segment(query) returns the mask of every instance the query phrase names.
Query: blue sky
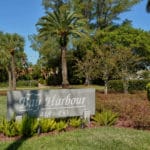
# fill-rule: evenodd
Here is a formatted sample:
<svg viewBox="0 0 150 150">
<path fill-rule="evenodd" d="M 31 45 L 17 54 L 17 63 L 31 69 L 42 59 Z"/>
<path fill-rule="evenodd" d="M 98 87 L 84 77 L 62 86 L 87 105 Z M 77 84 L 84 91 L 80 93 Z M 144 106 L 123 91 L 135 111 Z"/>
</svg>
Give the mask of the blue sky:
<svg viewBox="0 0 150 150">
<path fill-rule="evenodd" d="M 38 53 L 34 51 L 30 48 L 30 42 L 28 39 L 28 35 L 30 35 L 36 33 L 36 29 L 35 24 L 37 23 L 38 19 L 44 15 L 44 11 L 42 6 L 41 5 L 41 1 L 43 0 L 0 0 L 0 31 L 11 33 L 17 33 L 24 37 L 26 41 L 25 51 L 28 57 L 28 60 L 34 64 L 36 61 L 38 57 Z M 150 31 L 150 13 L 148 14 L 145 9 L 147 1 L 148 0 L 143 0 L 143 1 L 132 8 L 131 11 L 124 13 L 120 15 L 121 20 L 119 22 L 124 21 L 122 20 L 127 19 L 132 20 L 132 23 L 135 28 L 140 28 L 144 30 Z"/>
<path fill-rule="evenodd" d="M 120 15 L 121 21 L 127 18 L 127 19 L 132 20 L 132 25 L 136 28 L 140 28 L 147 31 L 150 31 L 150 13 L 148 13 L 146 12 L 146 8 L 147 0 L 141 0 L 143 1 L 139 3 L 133 7 L 131 9 L 129 12 L 126 12 Z"/>
<path fill-rule="evenodd" d="M 41 0 L 0 0 L 0 31 L 11 33 L 17 33 L 25 38 L 26 43 L 25 50 L 26 53 L 28 57 L 28 60 L 33 63 L 36 63 L 36 61 L 38 57 L 38 53 L 34 51 L 30 48 L 30 42 L 28 39 L 28 35 L 30 35 L 36 33 L 36 29 L 35 24 L 37 23 L 38 19 L 44 15 L 44 11 L 42 6 L 41 5 Z"/>
</svg>

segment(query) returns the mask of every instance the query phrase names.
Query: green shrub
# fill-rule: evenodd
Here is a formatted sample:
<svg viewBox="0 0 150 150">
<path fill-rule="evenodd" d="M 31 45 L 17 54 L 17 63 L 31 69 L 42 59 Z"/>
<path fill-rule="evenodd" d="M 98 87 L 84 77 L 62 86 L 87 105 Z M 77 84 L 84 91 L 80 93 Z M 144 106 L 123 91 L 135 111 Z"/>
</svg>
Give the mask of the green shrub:
<svg viewBox="0 0 150 150">
<path fill-rule="evenodd" d="M 123 92 L 123 84 L 121 80 L 111 80 L 109 81 L 108 82 L 108 90 L 114 92 Z"/>
<path fill-rule="evenodd" d="M 8 82 L 0 82 L 0 87 L 8 87 Z"/>
<path fill-rule="evenodd" d="M 38 85 L 38 81 L 34 80 L 20 80 L 18 81 L 17 82 L 17 87 L 27 87 L 25 86 L 37 87 Z"/>
<path fill-rule="evenodd" d="M 20 135 L 21 125 L 21 123 L 19 122 L 17 122 L 13 119 L 9 121 L 7 121 L 4 117 L 3 119 L 0 126 L 1 130 L 2 133 L 7 136 L 11 137 L 15 136 Z"/>
<path fill-rule="evenodd" d="M 22 119 L 21 132 L 22 136 L 27 137 L 31 137 L 32 136 L 36 133 L 37 133 L 38 126 L 38 122 L 37 118 L 29 116 L 28 114 L 25 114 Z"/>
<path fill-rule="evenodd" d="M 61 83 L 61 77 L 58 75 L 52 75 L 51 77 L 50 75 L 46 81 L 46 84 L 49 85 L 60 85 Z"/>
<path fill-rule="evenodd" d="M 142 72 L 141 77 L 145 79 L 150 79 L 150 71 L 148 70 L 146 70 Z"/>
<path fill-rule="evenodd" d="M 98 123 L 100 125 L 105 126 L 109 126 L 114 125 L 117 120 L 118 116 L 117 113 L 113 113 L 113 112 L 109 110 L 110 111 L 103 111 L 100 113 L 95 113 L 97 114 L 93 117 L 91 118 Z"/>
<path fill-rule="evenodd" d="M 45 80 L 42 78 L 41 78 L 37 81 L 41 84 L 45 84 L 44 85 L 46 84 L 46 80 Z"/>
<path fill-rule="evenodd" d="M 150 81 L 150 80 L 130 80 L 129 83 L 129 91 L 137 91 L 140 90 L 138 91 L 146 90 L 146 86 Z"/>
<path fill-rule="evenodd" d="M 129 80 L 128 90 L 129 92 L 141 90 L 146 90 L 146 86 L 150 81 L 150 80 Z M 123 82 L 120 80 L 110 80 L 108 83 L 108 87 L 109 91 L 116 92 L 123 92 Z"/>
<path fill-rule="evenodd" d="M 41 129 L 42 134 L 43 133 L 46 133 L 55 129 L 56 127 L 56 123 L 55 119 L 43 118 L 42 117 L 39 121 L 39 125 Z"/>
<path fill-rule="evenodd" d="M 66 129 L 67 127 L 67 123 L 65 121 L 61 120 L 60 121 L 56 123 L 56 130 L 58 131 L 62 131 Z"/>
<path fill-rule="evenodd" d="M 81 126 L 82 122 L 81 118 L 80 118 L 74 117 L 76 118 L 71 118 L 69 121 L 69 125 L 76 128 L 80 126 Z"/>
<path fill-rule="evenodd" d="M 147 92 L 147 97 L 150 102 L 150 84 L 149 82 L 146 86 Z"/>
</svg>

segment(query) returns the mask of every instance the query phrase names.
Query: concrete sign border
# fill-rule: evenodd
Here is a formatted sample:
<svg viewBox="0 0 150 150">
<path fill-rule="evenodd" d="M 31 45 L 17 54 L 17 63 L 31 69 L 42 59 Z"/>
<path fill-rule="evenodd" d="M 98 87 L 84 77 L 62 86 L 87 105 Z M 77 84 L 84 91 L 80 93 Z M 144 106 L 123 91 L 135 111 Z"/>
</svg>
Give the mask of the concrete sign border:
<svg viewBox="0 0 150 150">
<path fill-rule="evenodd" d="M 76 116 L 81 116 L 85 114 L 83 113 L 87 112 L 91 115 L 95 114 L 95 89 L 89 88 L 85 89 L 67 89 L 47 90 L 28 90 L 12 91 L 8 91 L 7 94 L 7 118 L 10 119 L 14 116 L 15 113 L 16 117 L 20 117 L 24 114 L 27 113 L 32 116 L 38 117 L 53 118 L 67 117 Z"/>
</svg>

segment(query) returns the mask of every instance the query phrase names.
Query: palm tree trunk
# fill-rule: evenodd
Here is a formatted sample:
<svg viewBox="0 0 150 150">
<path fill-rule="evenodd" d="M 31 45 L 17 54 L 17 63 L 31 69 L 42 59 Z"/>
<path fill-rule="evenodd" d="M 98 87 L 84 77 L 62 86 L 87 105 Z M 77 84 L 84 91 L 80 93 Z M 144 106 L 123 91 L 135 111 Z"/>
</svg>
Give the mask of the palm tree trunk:
<svg viewBox="0 0 150 150">
<path fill-rule="evenodd" d="M 12 89 L 15 90 L 16 90 L 16 79 L 15 68 L 15 64 L 14 55 L 11 55 L 12 59 L 11 67 L 12 71 Z"/>
<path fill-rule="evenodd" d="M 9 90 L 12 90 L 12 76 L 10 68 L 6 67 L 7 73 L 8 73 L 8 77 L 9 87 L 8 86 Z"/>
<path fill-rule="evenodd" d="M 66 55 L 66 47 L 61 47 L 61 56 L 62 70 L 62 86 L 63 88 L 67 88 L 69 85 L 68 79 L 67 68 Z"/>
</svg>

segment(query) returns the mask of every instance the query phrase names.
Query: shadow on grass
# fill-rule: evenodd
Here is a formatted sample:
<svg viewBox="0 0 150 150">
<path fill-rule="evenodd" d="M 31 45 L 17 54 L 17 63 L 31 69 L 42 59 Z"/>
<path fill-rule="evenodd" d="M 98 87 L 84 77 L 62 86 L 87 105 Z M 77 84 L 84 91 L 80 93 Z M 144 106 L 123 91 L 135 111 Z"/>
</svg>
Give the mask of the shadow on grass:
<svg viewBox="0 0 150 150">
<path fill-rule="evenodd" d="M 21 137 L 20 139 L 19 137 L 19 139 L 15 141 L 6 148 L 5 150 L 18 150 L 21 146 L 28 138 Z"/>
</svg>

